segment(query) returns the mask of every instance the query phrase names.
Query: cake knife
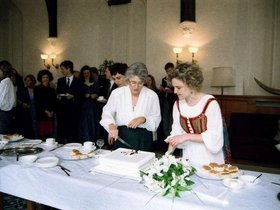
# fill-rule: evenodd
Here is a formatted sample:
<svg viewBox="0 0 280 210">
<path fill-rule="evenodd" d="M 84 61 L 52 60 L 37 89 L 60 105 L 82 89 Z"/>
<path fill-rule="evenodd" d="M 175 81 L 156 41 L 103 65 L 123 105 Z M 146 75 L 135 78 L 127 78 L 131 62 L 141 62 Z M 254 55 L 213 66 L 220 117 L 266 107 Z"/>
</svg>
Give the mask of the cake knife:
<svg viewBox="0 0 280 210">
<path fill-rule="evenodd" d="M 118 140 L 125 145 L 133 149 L 132 146 L 122 139 L 123 138 L 118 137 L 117 140 Z"/>
</svg>

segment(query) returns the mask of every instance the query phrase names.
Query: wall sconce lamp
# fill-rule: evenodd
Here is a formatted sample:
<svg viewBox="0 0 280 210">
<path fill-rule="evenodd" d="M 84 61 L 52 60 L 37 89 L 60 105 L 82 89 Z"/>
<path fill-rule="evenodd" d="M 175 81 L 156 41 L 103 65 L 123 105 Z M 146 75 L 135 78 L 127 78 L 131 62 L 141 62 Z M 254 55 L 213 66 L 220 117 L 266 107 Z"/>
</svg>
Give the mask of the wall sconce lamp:
<svg viewBox="0 0 280 210">
<path fill-rule="evenodd" d="M 179 59 L 179 55 L 182 51 L 182 48 L 176 47 L 178 48 L 173 48 L 173 51 L 176 55 L 176 62 L 177 66 L 179 63 L 178 57 Z"/>
<path fill-rule="evenodd" d="M 59 64 L 54 64 L 54 59 L 56 58 L 56 54 L 50 54 L 49 56 L 52 60 L 52 66 L 54 66 L 57 70 L 59 68 Z"/>
<path fill-rule="evenodd" d="M 188 49 L 189 51 L 192 55 L 192 63 L 195 63 L 194 56 L 194 54 L 198 52 L 198 48 L 196 47 L 189 47 Z"/>
<path fill-rule="evenodd" d="M 51 66 L 50 64 L 46 64 L 46 59 L 51 58 L 52 60 L 52 66 L 56 68 L 57 69 L 59 68 L 59 64 L 54 64 L 54 59 L 56 58 L 56 54 L 51 54 L 49 55 L 45 54 L 41 54 L 41 59 L 43 60 L 44 66 L 48 69 L 52 68 L 51 67 Z"/>
<path fill-rule="evenodd" d="M 48 57 L 48 55 L 46 54 L 41 54 L 41 58 L 43 61 L 44 66 L 48 69 L 50 69 L 51 65 L 50 67 L 50 64 L 46 64 L 46 60 Z"/>
<path fill-rule="evenodd" d="M 213 70 L 212 78 L 211 87 L 220 87 L 221 89 L 221 95 L 223 95 L 223 91 L 224 87 L 234 87 L 235 85 L 235 73 L 232 67 L 214 67 Z"/>
</svg>

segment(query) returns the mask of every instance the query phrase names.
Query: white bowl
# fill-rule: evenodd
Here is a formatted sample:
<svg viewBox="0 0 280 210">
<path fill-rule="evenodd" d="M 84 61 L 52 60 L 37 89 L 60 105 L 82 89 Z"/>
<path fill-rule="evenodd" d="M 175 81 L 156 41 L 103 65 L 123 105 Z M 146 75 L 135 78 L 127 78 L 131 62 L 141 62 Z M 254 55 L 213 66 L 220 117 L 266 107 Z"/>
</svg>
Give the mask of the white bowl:
<svg viewBox="0 0 280 210">
<path fill-rule="evenodd" d="M 27 155 L 25 156 L 20 156 L 19 158 L 19 162 L 25 164 L 30 164 L 34 162 L 38 157 L 37 155 Z"/>
<path fill-rule="evenodd" d="M 275 146 L 278 151 L 280 151 L 280 143 L 278 144 L 275 145 Z"/>
<path fill-rule="evenodd" d="M 55 157 L 43 157 L 45 158 L 41 158 L 36 161 L 36 166 L 39 167 L 46 168 L 53 167 L 57 165 L 59 161 L 59 158 Z"/>
<path fill-rule="evenodd" d="M 69 144 L 65 144 L 64 147 L 65 148 L 69 150 L 78 149 L 79 149 L 83 146 L 82 145 L 81 143 L 67 143 Z"/>
<path fill-rule="evenodd" d="M 261 179 L 259 178 L 255 180 L 255 178 L 258 176 L 250 175 L 242 175 L 238 178 L 245 183 L 247 185 L 253 185 L 257 184 L 261 182 Z"/>
<path fill-rule="evenodd" d="M 238 179 L 228 178 L 224 179 L 223 180 L 223 184 L 227 187 L 231 189 L 236 189 L 234 190 L 239 189 L 240 189 L 244 186 L 244 182 Z"/>
</svg>

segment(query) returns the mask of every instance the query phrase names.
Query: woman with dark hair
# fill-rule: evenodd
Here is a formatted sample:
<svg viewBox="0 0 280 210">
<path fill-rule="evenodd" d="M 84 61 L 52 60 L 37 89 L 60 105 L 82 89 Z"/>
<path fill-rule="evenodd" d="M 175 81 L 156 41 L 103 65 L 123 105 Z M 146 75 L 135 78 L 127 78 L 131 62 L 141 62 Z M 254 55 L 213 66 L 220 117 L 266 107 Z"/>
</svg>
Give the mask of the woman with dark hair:
<svg viewBox="0 0 280 210">
<path fill-rule="evenodd" d="M 31 74 L 25 76 L 24 81 L 25 86 L 23 87 L 19 87 L 17 90 L 17 101 L 16 114 L 17 132 L 24 135 L 24 137 L 33 139 L 38 137 L 36 121 L 36 114 L 34 100 L 34 90 L 36 82 L 36 81 L 35 77 Z"/>
<path fill-rule="evenodd" d="M 87 65 L 86 65 L 81 68 L 80 73 L 80 78 L 83 84 L 83 91 L 84 95 L 83 102 L 81 107 L 80 122 L 79 136 L 81 141 L 96 141 L 99 135 L 99 117 L 97 103 L 96 99 L 97 99 L 99 92 L 98 84 L 94 80 L 92 69 Z"/>
<path fill-rule="evenodd" d="M 157 88 L 154 76 L 153 77 L 150 73 L 147 78 L 146 84 L 145 85 L 150 89 L 157 93 L 159 96 L 159 89 Z"/>
<path fill-rule="evenodd" d="M 55 90 L 54 88 L 50 86 L 50 82 L 53 80 L 53 76 L 51 72 L 45 69 L 38 72 L 37 79 L 40 83 L 39 85 L 35 87 L 34 92 L 34 99 L 36 111 L 37 118 L 37 122 L 38 134 L 41 139 L 46 139 L 44 138 L 52 137 L 54 132 L 54 117 L 55 105 L 56 101 Z"/>
<path fill-rule="evenodd" d="M 13 129 L 13 108 L 15 104 L 16 100 L 15 90 L 11 77 L 13 73 L 11 64 L 8 61 L 4 60 L 0 62 L 0 114 L 0 134 L 3 134 L 12 133 Z"/>
<path fill-rule="evenodd" d="M 115 89 L 110 96 L 106 105 L 104 106 L 100 123 L 109 133 L 109 144 L 112 144 L 115 140 L 115 148 L 127 146 L 116 140 L 120 137 L 128 142 L 134 150 L 153 151 L 153 136 L 152 132 L 156 131 L 161 119 L 160 111 L 159 100 L 155 92 L 144 86 L 148 75 L 148 71 L 146 65 L 142 63 L 133 63 L 127 70 L 125 76 L 128 85 Z"/>
</svg>

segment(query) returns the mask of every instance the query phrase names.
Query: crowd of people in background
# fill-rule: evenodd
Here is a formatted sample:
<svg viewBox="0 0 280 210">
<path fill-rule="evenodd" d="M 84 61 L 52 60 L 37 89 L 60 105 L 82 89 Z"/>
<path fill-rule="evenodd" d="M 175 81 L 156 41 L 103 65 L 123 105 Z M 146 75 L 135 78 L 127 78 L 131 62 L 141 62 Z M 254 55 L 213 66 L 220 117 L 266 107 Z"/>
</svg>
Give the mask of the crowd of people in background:
<svg viewBox="0 0 280 210">
<path fill-rule="evenodd" d="M 2 80 L 1 85 L 10 87 L 1 88 L 1 100 L 3 105 L 0 122 L 0 133 L 18 133 L 27 138 L 34 139 L 45 139 L 49 137 L 55 137 L 59 143 L 94 141 L 99 138 L 108 138 L 108 131 L 101 126 L 99 122 L 102 116 L 102 111 L 112 92 L 116 89 L 129 85 L 126 75 L 128 64 L 118 62 L 105 66 L 104 75 L 100 75 L 98 68 L 85 65 L 78 71 L 74 69 L 74 65 L 72 61 L 66 60 L 60 64 L 60 69 L 62 77 L 58 79 L 56 84 L 53 80 L 54 78 L 51 72 L 47 69 L 40 70 L 37 75 L 28 74 L 23 78 L 13 67 L 8 61 L 1 61 Z M 168 92 L 165 78 L 158 89 L 153 75 L 147 73 L 147 78 L 143 81 L 143 85 L 155 92 L 160 103 L 161 115 L 167 113 L 170 115 L 172 107 L 166 105 L 166 97 L 173 94 L 172 86 Z M 163 133 L 171 131 L 171 125 L 168 129 L 165 125 L 170 123 L 171 118 L 163 117 L 158 128 L 154 132 L 154 139 L 164 138 L 168 135 Z M 174 65 L 171 63 L 167 63 L 165 68 L 167 73 L 174 70 Z M 99 96 L 104 97 L 105 101 L 97 101 Z M 167 106 L 169 110 L 163 111 Z"/>
<path fill-rule="evenodd" d="M 169 62 L 164 67 L 166 75 L 162 80 L 161 85 L 157 87 L 154 76 L 149 73 L 144 63 L 135 63 L 129 66 L 124 63 L 114 63 L 104 66 L 104 74 L 100 75 L 98 68 L 85 65 L 78 71 L 74 71 L 74 63 L 67 59 L 60 64 L 61 77 L 53 84 L 53 74 L 47 69 L 40 70 L 37 75 L 28 74 L 23 79 L 8 61 L 0 61 L 0 134 L 19 133 L 29 139 L 55 137 L 58 142 L 64 144 L 74 142 L 95 141 L 100 138 L 108 140 L 108 146 L 113 148 L 126 147 L 118 139 L 125 139 L 131 148 L 138 150 L 153 151 L 154 139 L 165 140 L 170 144 L 168 152 L 172 153 L 176 147 L 183 147 L 183 157 L 190 158 L 195 162 L 203 163 L 207 160 L 223 163 L 223 128 L 220 108 L 213 96 L 200 92 L 203 80 L 202 72 L 198 66 L 189 63 L 178 65 L 176 71 L 174 64 Z M 165 145 L 167 150 L 168 144 L 160 144 Z M 206 155 L 200 157 L 202 153 Z"/>
</svg>

